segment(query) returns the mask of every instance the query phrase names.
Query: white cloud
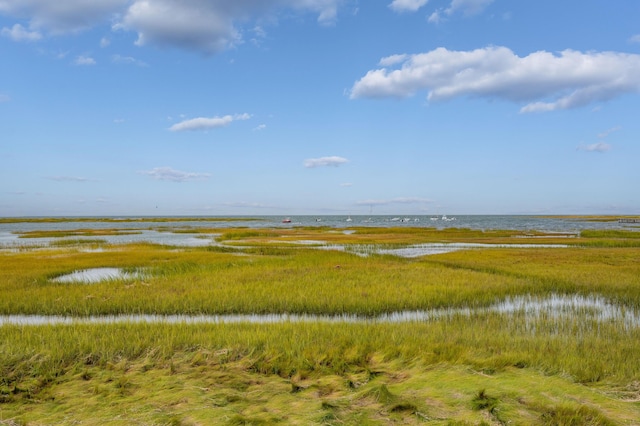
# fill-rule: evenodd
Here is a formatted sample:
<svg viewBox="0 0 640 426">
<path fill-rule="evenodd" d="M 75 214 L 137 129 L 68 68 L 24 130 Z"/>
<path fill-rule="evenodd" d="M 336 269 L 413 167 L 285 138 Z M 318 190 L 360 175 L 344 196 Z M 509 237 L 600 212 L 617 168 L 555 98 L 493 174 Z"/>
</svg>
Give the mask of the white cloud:
<svg viewBox="0 0 640 426">
<path fill-rule="evenodd" d="M 338 4 L 343 0 L 221 0 L 213 2 L 206 2 L 198 0 L 134 0 L 123 16 L 122 20 L 114 27 L 138 32 L 137 45 L 153 44 L 201 51 L 210 54 L 216 53 L 242 43 L 242 31 L 236 26 L 239 21 L 247 21 L 255 17 L 261 17 L 283 8 L 293 9 L 303 12 L 313 12 L 318 14 L 318 23 L 329 24 L 335 22 Z"/>
<path fill-rule="evenodd" d="M 100 46 L 101 48 L 105 48 L 109 46 L 111 43 L 110 39 L 106 38 L 108 37 L 102 37 L 100 41 Z"/>
<path fill-rule="evenodd" d="M 414 12 L 416 11 L 428 3 L 428 0 L 393 0 L 389 7 L 396 12 Z"/>
<path fill-rule="evenodd" d="M 11 39 L 15 41 L 35 41 L 39 40 L 43 37 L 39 32 L 35 31 L 30 31 L 26 29 L 20 24 L 16 24 L 10 29 L 6 27 L 1 30 L 2 35 Z"/>
<path fill-rule="evenodd" d="M 116 54 L 112 56 L 112 62 L 118 64 L 129 64 L 144 67 L 148 66 L 148 64 L 143 61 L 137 59 L 132 57 L 119 55 L 120 54 Z"/>
<path fill-rule="evenodd" d="M 9 102 L 11 99 L 8 95 L 1 93 L 0 94 L 0 103 L 7 102 Z"/>
<path fill-rule="evenodd" d="M 515 102 L 526 102 L 520 112 L 537 112 L 573 108 L 611 99 L 626 93 L 640 92 L 640 55 L 614 52 L 594 52 L 584 53 L 568 50 L 555 54 L 544 51 L 535 52 L 525 57 L 519 57 L 506 47 L 489 47 L 470 51 L 450 51 L 442 47 L 426 53 L 407 56 L 398 69 L 383 68 L 370 71 L 353 85 L 349 95 L 352 99 L 366 97 L 378 98 L 411 96 L 421 90 L 428 90 L 428 101 L 440 101 L 463 96 L 504 99 Z"/>
<path fill-rule="evenodd" d="M 117 13 L 121 12 L 130 0 L 66 0 L 62 1 L 42 0 L 0 0 L 0 13 L 23 19 L 29 19 L 29 27 L 33 29 L 43 29 L 55 33 L 73 32 L 89 28 L 101 22 L 107 22 Z"/>
<path fill-rule="evenodd" d="M 577 150 L 591 152 L 605 152 L 610 150 L 611 149 L 611 145 L 603 142 L 597 142 L 599 143 L 588 144 L 590 145 L 585 145 L 583 144 L 577 147 Z"/>
<path fill-rule="evenodd" d="M 428 21 L 430 23 L 438 24 L 444 20 L 446 16 L 451 16 L 459 12 L 467 17 L 481 13 L 485 8 L 491 4 L 495 0 L 452 0 L 448 8 L 440 8 L 435 11 L 429 16 Z"/>
<path fill-rule="evenodd" d="M 207 173 L 201 173 L 185 172 L 176 170 L 170 167 L 158 167 L 147 171 L 142 171 L 138 173 L 146 175 L 154 179 L 159 180 L 178 182 L 182 182 L 194 180 L 199 180 L 208 179 L 211 175 Z"/>
<path fill-rule="evenodd" d="M 598 138 L 604 138 L 610 135 L 610 134 L 618 131 L 621 130 L 621 126 L 616 126 L 598 134 Z"/>
<path fill-rule="evenodd" d="M 329 156 L 325 157 L 306 159 L 303 164 L 307 168 L 323 167 L 328 166 L 337 167 L 348 162 L 349 161 L 345 158 L 337 156 Z"/>
<path fill-rule="evenodd" d="M 412 204 L 433 203 L 434 201 L 430 199 L 418 197 L 399 197 L 391 199 L 374 199 L 359 201 L 355 204 L 360 205 L 371 205 L 369 206 L 378 205 L 403 204 Z"/>
<path fill-rule="evenodd" d="M 82 66 L 89 65 L 95 65 L 96 61 L 92 58 L 87 56 L 80 55 L 75 59 L 74 64 Z"/>
<path fill-rule="evenodd" d="M 60 175 L 58 176 L 50 176 L 45 178 L 51 180 L 52 180 L 60 182 L 84 182 L 95 181 L 92 179 L 82 177 L 70 176 Z"/>
<path fill-rule="evenodd" d="M 220 117 L 215 117 L 209 118 L 201 117 L 182 121 L 171 126 L 168 130 L 175 131 L 182 131 L 205 130 L 222 127 L 229 125 L 231 122 L 239 120 L 246 120 L 251 118 L 251 114 L 243 113 L 245 114 L 227 115 Z"/>
<path fill-rule="evenodd" d="M 407 59 L 408 55 L 404 54 L 397 54 L 382 58 L 379 62 L 379 65 L 385 67 L 389 67 L 403 62 Z"/>
<path fill-rule="evenodd" d="M 138 33 L 137 45 L 151 44 L 189 49 L 212 54 L 242 43 L 243 24 L 248 32 L 264 19 L 280 12 L 315 13 L 319 24 L 328 25 L 335 23 L 339 7 L 345 0 L 163 0 L 65 0 L 61 1 L 45 0 L 0 0 L 0 15 L 29 20 L 29 28 L 55 34 L 76 32 L 90 28 L 102 23 L 113 22 L 112 29 L 121 29 Z"/>
<path fill-rule="evenodd" d="M 635 36 L 630 37 L 629 41 L 632 43 L 640 43 L 640 34 L 633 35 Z"/>
<path fill-rule="evenodd" d="M 445 11 L 446 15 L 451 15 L 455 13 L 460 12 L 467 16 L 474 15 L 480 13 L 495 0 L 452 0 L 451 4 Z"/>
<path fill-rule="evenodd" d="M 349 182 L 343 182 L 345 183 L 340 183 L 340 185 L 338 186 L 345 187 L 352 187 L 353 185 L 353 183 Z"/>
<path fill-rule="evenodd" d="M 252 130 L 256 131 L 260 131 L 266 129 L 267 126 L 265 124 L 261 124 L 257 126 Z"/>
</svg>

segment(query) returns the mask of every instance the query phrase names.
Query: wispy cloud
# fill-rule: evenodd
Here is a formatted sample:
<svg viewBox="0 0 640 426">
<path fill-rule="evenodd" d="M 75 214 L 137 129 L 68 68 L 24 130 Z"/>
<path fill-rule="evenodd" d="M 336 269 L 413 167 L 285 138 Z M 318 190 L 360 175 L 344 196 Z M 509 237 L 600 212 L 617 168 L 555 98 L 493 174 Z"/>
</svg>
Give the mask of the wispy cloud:
<svg viewBox="0 0 640 426">
<path fill-rule="evenodd" d="M 94 58 L 88 56 L 80 55 L 74 60 L 74 64 L 76 65 L 83 66 L 89 66 L 97 64 Z"/>
<path fill-rule="evenodd" d="M 260 131 L 266 129 L 267 126 L 265 124 L 261 124 L 257 126 L 252 130 L 256 131 Z"/>
<path fill-rule="evenodd" d="M 128 56 L 124 56 L 117 54 L 116 54 L 111 57 L 113 63 L 120 64 L 126 64 L 135 65 L 143 67 L 145 67 L 149 65 L 143 61 L 137 59 L 133 57 Z"/>
<path fill-rule="evenodd" d="M 41 40 L 42 36 L 39 32 L 35 31 L 30 31 L 25 28 L 21 24 L 16 24 L 9 28 L 3 28 L 0 33 L 4 36 L 9 38 L 15 41 L 26 41 L 31 42 Z"/>
<path fill-rule="evenodd" d="M 225 127 L 234 121 L 243 120 L 247 120 L 251 118 L 251 114 L 243 113 L 245 114 L 227 115 L 220 117 L 216 116 L 211 118 L 201 117 L 182 121 L 171 126 L 168 130 L 175 131 L 183 131 L 206 130 L 216 128 Z"/>
<path fill-rule="evenodd" d="M 440 8 L 433 12 L 428 19 L 428 22 L 433 23 L 440 23 L 445 18 L 460 13 L 464 16 L 472 16 L 480 13 L 495 0 L 452 0 L 448 8 Z"/>
<path fill-rule="evenodd" d="M 8 95 L 1 93 L 0 94 L 0 103 L 7 102 L 9 102 L 11 99 Z"/>
<path fill-rule="evenodd" d="M 86 182 L 95 181 L 95 179 L 91 179 L 83 177 L 71 176 L 59 175 L 57 176 L 48 176 L 44 178 L 46 179 L 61 182 Z"/>
<path fill-rule="evenodd" d="M 435 201 L 427 198 L 415 197 L 398 197 L 391 199 L 372 199 L 359 201 L 355 204 L 360 205 L 367 205 L 371 206 L 376 205 L 407 204 L 417 204 L 432 203 Z"/>
<path fill-rule="evenodd" d="M 637 34 L 629 38 L 629 42 L 634 43 L 640 43 L 640 34 Z"/>
<path fill-rule="evenodd" d="M 337 167 L 348 162 L 349 161 L 345 158 L 337 156 L 327 156 L 329 157 L 312 158 L 304 160 L 304 167 L 309 168 L 324 167 L 328 166 Z"/>
<path fill-rule="evenodd" d="M 140 171 L 139 173 L 150 177 L 156 180 L 170 181 L 177 182 L 183 182 L 195 180 L 199 180 L 208 179 L 211 175 L 207 173 L 201 173 L 187 172 L 176 170 L 170 167 L 158 167 L 147 171 Z"/>
<path fill-rule="evenodd" d="M 586 145 L 582 144 L 577 147 L 577 150 L 581 151 L 592 152 L 599 152 L 601 153 L 609 151 L 611 149 L 611 145 L 607 143 L 603 142 L 599 142 L 595 143 Z"/>
<path fill-rule="evenodd" d="M 640 55 L 614 52 L 593 52 L 583 53 L 566 49 L 558 55 L 543 51 L 536 52 L 524 57 L 519 57 L 506 47 L 489 47 L 470 51 L 451 51 L 445 48 L 439 48 L 426 53 L 411 55 L 395 55 L 382 59 L 385 64 L 395 64 L 402 57 L 401 65 L 395 69 L 385 67 L 370 71 L 353 85 L 350 94 L 351 99 L 362 98 L 407 97 L 427 89 L 429 101 L 442 101 L 458 97 L 480 97 L 526 103 L 519 111 L 525 113 L 549 111 L 574 108 L 601 101 L 606 101 L 624 94 L 640 92 Z"/>
<path fill-rule="evenodd" d="M 616 126 L 598 134 L 598 138 L 603 138 L 607 137 L 611 134 L 620 130 L 621 130 L 621 126 Z"/>
</svg>

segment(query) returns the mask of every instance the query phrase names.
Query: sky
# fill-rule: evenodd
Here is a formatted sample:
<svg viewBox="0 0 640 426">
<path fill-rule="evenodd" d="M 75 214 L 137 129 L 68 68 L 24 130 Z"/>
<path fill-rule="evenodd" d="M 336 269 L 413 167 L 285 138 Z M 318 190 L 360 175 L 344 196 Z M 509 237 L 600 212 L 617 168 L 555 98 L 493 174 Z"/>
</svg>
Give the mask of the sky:
<svg viewBox="0 0 640 426">
<path fill-rule="evenodd" d="M 0 216 L 240 215 L 525 214 L 640 214 L 640 1 L 629 0 L 205 0 L 0 0 Z"/>
</svg>

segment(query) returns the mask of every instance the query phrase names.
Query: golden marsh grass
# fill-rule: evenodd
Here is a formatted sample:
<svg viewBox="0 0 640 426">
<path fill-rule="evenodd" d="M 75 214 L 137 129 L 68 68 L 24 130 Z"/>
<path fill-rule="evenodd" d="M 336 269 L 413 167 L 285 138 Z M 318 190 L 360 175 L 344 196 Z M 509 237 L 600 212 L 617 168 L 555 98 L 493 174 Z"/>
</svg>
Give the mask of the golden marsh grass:
<svg viewBox="0 0 640 426">
<path fill-rule="evenodd" d="M 635 234 L 588 234 L 564 239 L 506 231 L 357 228 L 351 235 L 331 228 L 260 229 L 195 229 L 187 232 L 215 233 L 235 247 L 176 247 L 147 244 L 112 245 L 93 240 L 100 250 L 86 250 L 86 244 L 65 243 L 60 247 L 0 251 L 0 315 L 56 315 L 294 313 L 373 316 L 390 312 L 447 308 L 472 308 L 470 314 L 399 323 L 288 322 L 273 324 L 225 323 L 221 324 L 141 323 L 43 325 L 0 325 L 0 424 L 392 424 L 481 425 L 503 424 L 632 425 L 640 416 L 640 365 L 635 354 L 640 353 L 640 328 L 581 313 L 560 317 L 544 313 L 535 317 L 523 311 L 503 313 L 472 310 L 514 296 L 597 295 L 633 313 L 640 311 L 640 251 Z M 292 245 L 294 241 L 315 240 L 331 244 L 371 244 L 391 247 L 432 242 L 521 242 L 522 238 L 566 244 L 566 248 L 483 248 L 408 259 L 389 255 L 360 256 L 347 252 Z M 54 282 L 53 278 L 76 271 L 106 267 L 145 272 L 143 276 L 91 284 Z"/>
</svg>

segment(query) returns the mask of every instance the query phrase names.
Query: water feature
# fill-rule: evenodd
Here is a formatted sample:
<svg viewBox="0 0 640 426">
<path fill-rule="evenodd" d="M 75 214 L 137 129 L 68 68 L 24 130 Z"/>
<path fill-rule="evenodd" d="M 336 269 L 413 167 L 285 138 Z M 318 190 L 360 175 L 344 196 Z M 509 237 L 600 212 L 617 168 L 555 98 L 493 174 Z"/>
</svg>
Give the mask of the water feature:
<svg viewBox="0 0 640 426">
<path fill-rule="evenodd" d="M 554 294 L 547 297 L 539 297 L 528 295 L 509 297 L 490 306 L 474 308 L 468 307 L 456 307 L 425 310 L 392 312 L 370 317 L 352 314 L 328 315 L 296 314 L 284 313 L 262 314 L 198 315 L 171 315 L 137 314 L 80 317 L 35 315 L 8 315 L 0 316 L 0 325 L 18 325 L 23 326 L 69 324 L 157 323 L 162 324 L 221 324 L 240 323 L 259 324 L 320 322 L 325 323 L 400 323 L 433 321 L 462 316 L 489 314 L 497 314 L 510 316 L 523 315 L 528 322 L 540 319 L 553 319 L 559 322 L 579 318 L 603 323 L 607 322 L 620 324 L 626 329 L 640 328 L 640 312 L 617 305 L 600 296 L 565 295 Z"/>
<path fill-rule="evenodd" d="M 120 268 L 103 267 L 101 268 L 94 268 L 76 271 L 72 273 L 60 276 L 52 279 L 53 282 L 62 283 L 79 283 L 86 284 L 95 283 L 112 280 L 123 280 L 138 279 L 144 276 L 138 272 L 128 272 Z"/>
</svg>

